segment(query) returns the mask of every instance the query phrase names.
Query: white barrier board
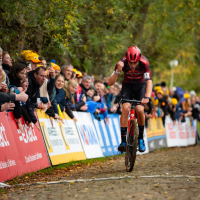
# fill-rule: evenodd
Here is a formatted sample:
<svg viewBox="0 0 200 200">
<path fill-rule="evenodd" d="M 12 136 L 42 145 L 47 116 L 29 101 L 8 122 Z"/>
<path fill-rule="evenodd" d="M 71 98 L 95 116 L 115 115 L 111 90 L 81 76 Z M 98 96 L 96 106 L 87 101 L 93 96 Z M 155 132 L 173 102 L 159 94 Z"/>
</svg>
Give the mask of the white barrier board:
<svg viewBox="0 0 200 200">
<path fill-rule="evenodd" d="M 102 151 L 101 148 L 97 135 L 96 131 L 94 127 L 93 121 L 90 113 L 78 112 L 73 112 L 78 121 L 76 123 L 77 128 L 82 144 L 85 154 L 88 159 L 92 158 L 103 157 Z"/>
<path fill-rule="evenodd" d="M 175 147 L 180 145 L 179 142 L 179 134 L 177 126 L 177 121 L 174 125 L 172 119 L 168 116 L 166 116 L 165 123 L 166 135 L 167 143 L 168 147 Z"/>
</svg>

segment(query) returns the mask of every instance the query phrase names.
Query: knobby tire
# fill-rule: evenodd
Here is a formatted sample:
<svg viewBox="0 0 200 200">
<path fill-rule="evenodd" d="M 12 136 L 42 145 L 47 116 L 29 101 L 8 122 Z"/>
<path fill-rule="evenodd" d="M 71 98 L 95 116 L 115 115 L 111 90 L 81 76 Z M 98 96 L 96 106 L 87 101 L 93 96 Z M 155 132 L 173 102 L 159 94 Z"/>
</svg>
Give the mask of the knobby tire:
<svg viewBox="0 0 200 200">
<path fill-rule="evenodd" d="M 126 151 L 125 161 L 126 167 L 127 172 L 131 172 L 133 169 L 135 163 L 136 157 L 137 148 L 138 144 L 138 128 L 137 124 L 136 119 L 134 119 L 130 121 L 130 127 L 129 132 L 127 136 Z M 135 134 L 132 134 L 133 133 Z"/>
</svg>

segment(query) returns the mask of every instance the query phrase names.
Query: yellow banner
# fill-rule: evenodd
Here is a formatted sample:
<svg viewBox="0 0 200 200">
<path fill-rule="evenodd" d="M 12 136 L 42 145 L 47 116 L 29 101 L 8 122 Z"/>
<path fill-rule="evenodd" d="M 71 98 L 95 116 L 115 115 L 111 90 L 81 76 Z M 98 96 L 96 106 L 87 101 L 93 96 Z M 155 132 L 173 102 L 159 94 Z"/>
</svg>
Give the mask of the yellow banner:
<svg viewBox="0 0 200 200">
<path fill-rule="evenodd" d="M 62 122 L 58 120 L 53 120 L 53 127 L 50 121 L 48 114 L 47 116 L 43 111 L 38 109 L 37 111 L 36 111 L 41 128 L 43 136 L 52 164 L 53 165 L 55 165 L 70 162 L 70 161 L 85 160 L 86 158 L 85 154 L 83 150 L 79 136 L 76 127 L 75 123 L 68 117 L 66 113 L 63 113 L 64 120 L 64 124 L 62 124 Z"/>
<path fill-rule="evenodd" d="M 165 127 L 163 126 L 162 119 L 160 118 L 154 118 L 150 120 L 148 120 L 147 134 L 147 138 L 155 137 L 158 136 L 162 135 L 166 135 Z"/>
</svg>

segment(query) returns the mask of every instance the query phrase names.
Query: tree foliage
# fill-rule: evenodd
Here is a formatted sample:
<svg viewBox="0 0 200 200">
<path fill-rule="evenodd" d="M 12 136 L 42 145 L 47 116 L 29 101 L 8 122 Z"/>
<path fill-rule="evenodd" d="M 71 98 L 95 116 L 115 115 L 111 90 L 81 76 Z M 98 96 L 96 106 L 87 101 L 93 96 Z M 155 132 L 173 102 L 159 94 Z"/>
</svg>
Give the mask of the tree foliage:
<svg viewBox="0 0 200 200">
<path fill-rule="evenodd" d="M 200 2 L 197 0 L 179 0 L 175 1 L 169 0 L 138 0 L 134 1 L 128 0 L 101 0 L 103 1 L 75 0 L 66 1 L 60 0 L 3 0 L 0 5 L 0 44 L 2 48 L 10 52 L 14 60 L 18 57 L 24 49 L 34 49 L 49 60 L 54 58 L 60 64 L 67 61 L 70 62 L 79 69 L 89 73 L 109 75 L 113 70 L 116 63 L 120 58 L 124 56 L 128 47 L 132 45 L 136 45 L 141 49 L 143 54 L 149 59 L 151 68 L 153 75 L 154 82 L 165 81 L 169 84 L 170 81 L 171 71 L 169 64 L 170 60 L 175 59 L 179 60 L 179 65 L 175 69 L 175 84 L 190 89 L 195 89 L 200 91 L 197 84 L 199 74 L 200 48 Z"/>
</svg>

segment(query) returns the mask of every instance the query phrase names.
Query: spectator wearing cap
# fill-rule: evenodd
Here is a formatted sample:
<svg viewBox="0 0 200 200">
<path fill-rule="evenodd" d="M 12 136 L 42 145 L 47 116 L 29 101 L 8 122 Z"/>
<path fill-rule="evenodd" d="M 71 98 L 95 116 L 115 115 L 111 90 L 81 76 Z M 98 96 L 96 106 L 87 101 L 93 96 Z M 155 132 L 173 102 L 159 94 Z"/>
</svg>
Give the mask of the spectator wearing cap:
<svg viewBox="0 0 200 200">
<path fill-rule="evenodd" d="M 52 66 L 55 71 L 55 74 L 56 76 L 60 74 L 61 70 L 59 66 L 57 64 L 53 63 L 51 63 Z"/>
<path fill-rule="evenodd" d="M 168 112 L 172 120 L 174 125 L 175 125 L 176 121 L 176 106 L 178 103 L 177 99 L 175 98 L 171 98 L 171 100 L 168 105 Z"/>
<path fill-rule="evenodd" d="M 165 126 L 165 118 L 167 114 L 168 104 L 168 103 L 163 97 L 163 93 L 162 89 L 158 89 L 157 91 L 156 89 L 156 94 L 159 101 L 159 105 L 158 105 L 162 110 L 164 113 L 163 117 L 162 118 L 163 126 Z"/>
<path fill-rule="evenodd" d="M 192 110 L 190 97 L 189 93 L 185 93 L 181 99 L 180 98 L 179 103 L 181 100 L 180 107 L 180 120 L 181 122 L 185 122 L 185 117 L 191 116 L 192 114 Z"/>
<path fill-rule="evenodd" d="M 82 83 L 83 77 L 82 73 L 79 71 L 77 71 L 76 74 L 76 78 L 79 85 Z"/>
<path fill-rule="evenodd" d="M 34 71 L 30 71 L 28 74 L 29 85 L 27 90 L 26 93 L 29 97 L 27 103 L 26 102 L 27 108 L 27 110 L 31 119 L 34 124 L 38 127 L 36 123 L 37 122 L 37 118 L 35 117 L 34 112 L 35 108 L 39 108 L 44 109 L 44 106 L 42 102 L 37 102 L 37 98 L 41 95 L 39 95 L 39 90 L 42 85 L 45 81 L 47 77 L 47 72 L 45 67 L 41 66 L 37 68 Z"/>
<path fill-rule="evenodd" d="M 72 75 L 73 67 L 71 64 L 68 63 L 61 66 L 61 74 L 64 75 L 66 81 L 69 81 L 70 80 Z"/>
<path fill-rule="evenodd" d="M 41 63 L 41 60 L 39 59 L 39 55 L 34 51 L 29 52 L 29 50 L 25 55 L 25 53 L 23 54 L 26 62 L 29 63 L 29 68 L 31 69 L 27 69 L 29 70 L 27 71 L 34 70 L 37 68 L 37 64 Z"/>
</svg>

